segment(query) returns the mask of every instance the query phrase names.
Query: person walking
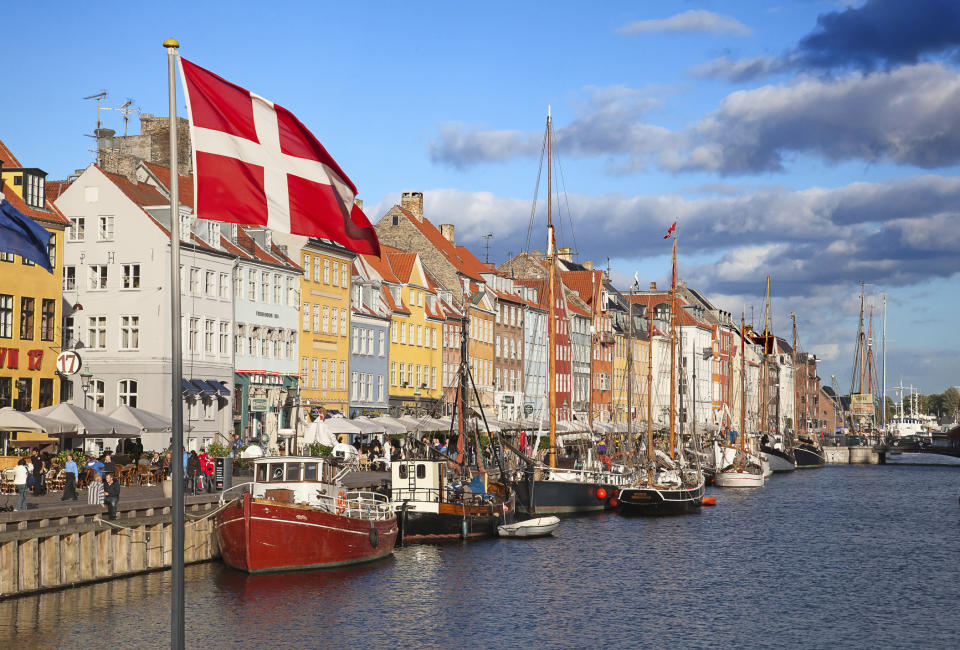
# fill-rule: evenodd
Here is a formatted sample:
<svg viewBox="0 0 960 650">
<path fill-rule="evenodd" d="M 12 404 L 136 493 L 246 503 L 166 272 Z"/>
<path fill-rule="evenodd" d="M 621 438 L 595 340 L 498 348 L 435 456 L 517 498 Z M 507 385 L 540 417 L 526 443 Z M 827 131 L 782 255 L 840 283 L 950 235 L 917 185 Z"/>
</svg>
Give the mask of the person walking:
<svg viewBox="0 0 960 650">
<path fill-rule="evenodd" d="M 107 507 L 109 518 L 114 521 L 117 517 L 117 510 L 120 493 L 120 485 L 112 473 L 105 473 L 105 484 L 103 487 L 105 505 Z"/>
<path fill-rule="evenodd" d="M 78 468 L 72 454 L 68 454 L 64 469 L 65 477 L 65 482 L 64 491 L 61 501 L 71 500 L 77 500 L 76 485 L 78 478 Z"/>
<path fill-rule="evenodd" d="M 215 468 L 215 464 L 212 456 L 209 455 L 205 450 L 205 448 L 201 448 L 201 452 L 198 457 L 199 465 L 203 484 L 200 489 L 205 488 L 208 493 L 213 492 L 213 477 Z"/>
<path fill-rule="evenodd" d="M 231 448 L 232 456 L 235 460 L 239 453 L 241 442 L 239 434 L 235 432 L 233 435 L 233 439 L 231 443 Z"/>
<path fill-rule="evenodd" d="M 88 487 L 88 504 L 102 506 L 104 505 L 104 488 L 101 474 L 97 473 Z"/>
<path fill-rule="evenodd" d="M 28 474 L 26 461 L 21 458 L 18 462 L 14 469 L 14 486 L 18 496 L 18 502 L 15 509 L 18 511 L 27 511 L 27 505 L 26 499 L 27 491 L 27 480 Z"/>
<path fill-rule="evenodd" d="M 186 466 L 186 473 L 189 486 L 186 488 L 196 496 L 197 486 L 197 478 L 200 472 L 200 462 L 196 451 L 191 451 L 188 458 Z"/>
</svg>

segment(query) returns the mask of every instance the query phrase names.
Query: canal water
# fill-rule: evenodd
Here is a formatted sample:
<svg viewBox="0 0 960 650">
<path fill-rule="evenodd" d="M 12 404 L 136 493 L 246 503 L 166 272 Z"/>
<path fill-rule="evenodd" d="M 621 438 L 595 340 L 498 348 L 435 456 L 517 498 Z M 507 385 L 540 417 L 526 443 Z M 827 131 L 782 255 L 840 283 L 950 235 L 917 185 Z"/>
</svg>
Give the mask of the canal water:
<svg viewBox="0 0 960 650">
<path fill-rule="evenodd" d="M 775 475 L 765 488 L 754 490 L 709 489 L 718 505 L 691 516 L 645 520 L 606 514 L 565 518 L 554 537 L 537 540 L 492 540 L 401 548 L 390 559 L 353 569 L 248 576 L 213 562 L 186 568 L 188 647 L 200 648 L 269 647 L 693 647 L 745 645 L 760 647 L 956 647 L 960 641 L 958 554 L 960 466 L 835 466 Z M 0 644 L 4 647 L 140 647 L 169 643 L 169 572 L 0 602 Z"/>
</svg>

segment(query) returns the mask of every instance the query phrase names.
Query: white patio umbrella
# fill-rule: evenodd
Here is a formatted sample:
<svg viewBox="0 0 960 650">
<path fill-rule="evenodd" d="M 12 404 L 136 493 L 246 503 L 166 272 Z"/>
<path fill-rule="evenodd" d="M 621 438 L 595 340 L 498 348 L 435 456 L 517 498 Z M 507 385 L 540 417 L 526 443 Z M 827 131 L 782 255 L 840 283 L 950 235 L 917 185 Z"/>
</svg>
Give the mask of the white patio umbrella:
<svg viewBox="0 0 960 650">
<path fill-rule="evenodd" d="M 161 432 L 172 431 L 172 422 L 171 418 L 145 410 L 125 405 L 121 405 L 109 414 L 109 417 L 113 418 L 137 427 L 143 432 Z"/>
<path fill-rule="evenodd" d="M 397 419 L 387 415 L 382 415 L 372 419 L 373 422 L 381 424 L 384 426 L 389 434 L 402 434 L 408 431 L 407 425 Z"/>
<path fill-rule="evenodd" d="M 335 435 L 327 430 L 325 426 L 325 421 L 317 420 L 310 424 L 307 428 L 304 435 L 304 443 L 309 444 L 315 442 L 325 446 L 332 447 L 336 446 L 339 442 Z"/>
<path fill-rule="evenodd" d="M 78 438 L 93 437 L 126 438 L 138 437 L 142 434 L 138 427 L 116 419 L 67 403 L 63 403 L 34 411 L 33 413 L 70 425 L 75 425 L 75 432 L 70 435 Z"/>
<path fill-rule="evenodd" d="M 9 407 L 0 408 L 0 432 L 44 432 L 50 434 L 59 434 L 77 430 L 75 425 L 70 425 L 38 415 L 34 412 L 22 412 Z M 7 454 L 7 436 L 3 437 L 3 454 Z"/>
<path fill-rule="evenodd" d="M 386 432 L 386 428 L 383 424 L 361 416 L 351 420 L 351 423 L 358 427 L 364 434 L 382 434 Z"/>
<path fill-rule="evenodd" d="M 328 433 L 335 434 L 359 434 L 363 431 L 349 419 L 342 417 L 331 417 L 323 420 L 323 426 Z"/>
</svg>

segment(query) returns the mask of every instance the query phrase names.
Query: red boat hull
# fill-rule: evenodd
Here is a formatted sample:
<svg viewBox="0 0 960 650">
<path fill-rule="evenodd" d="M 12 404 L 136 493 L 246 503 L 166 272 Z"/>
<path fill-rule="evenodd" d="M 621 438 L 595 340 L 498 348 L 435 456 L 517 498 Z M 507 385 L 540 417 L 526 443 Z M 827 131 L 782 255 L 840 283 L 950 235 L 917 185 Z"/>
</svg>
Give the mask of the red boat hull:
<svg viewBox="0 0 960 650">
<path fill-rule="evenodd" d="M 398 533 L 396 517 L 380 521 L 373 521 L 337 515 L 312 507 L 253 498 L 247 494 L 219 513 L 217 530 L 222 559 L 231 567 L 252 573 L 342 566 L 376 560 L 392 554 Z"/>
</svg>

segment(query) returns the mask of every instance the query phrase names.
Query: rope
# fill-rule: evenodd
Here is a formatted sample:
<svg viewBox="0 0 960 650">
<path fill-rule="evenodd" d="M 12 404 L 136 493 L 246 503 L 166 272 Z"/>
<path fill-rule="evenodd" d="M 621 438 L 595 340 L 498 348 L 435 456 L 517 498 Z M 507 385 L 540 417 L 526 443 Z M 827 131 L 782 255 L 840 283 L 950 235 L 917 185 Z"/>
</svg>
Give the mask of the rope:
<svg viewBox="0 0 960 650">
<path fill-rule="evenodd" d="M 94 523 L 103 524 L 116 528 L 136 532 L 141 532 L 145 534 L 163 533 L 165 531 L 140 531 L 136 528 L 131 527 L 118 524 L 111 520 L 104 519 L 100 516 L 96 516 L 92 519 Z M 184 523 L 187 525 L 197 525 L 202 521 L 216 515 L 227 507 L 233 504 L 232 500 L 221 505 L 203 516 L 192 518 Z M 191 516 L 185 513 L 186 518 Z"/>
</svg>

